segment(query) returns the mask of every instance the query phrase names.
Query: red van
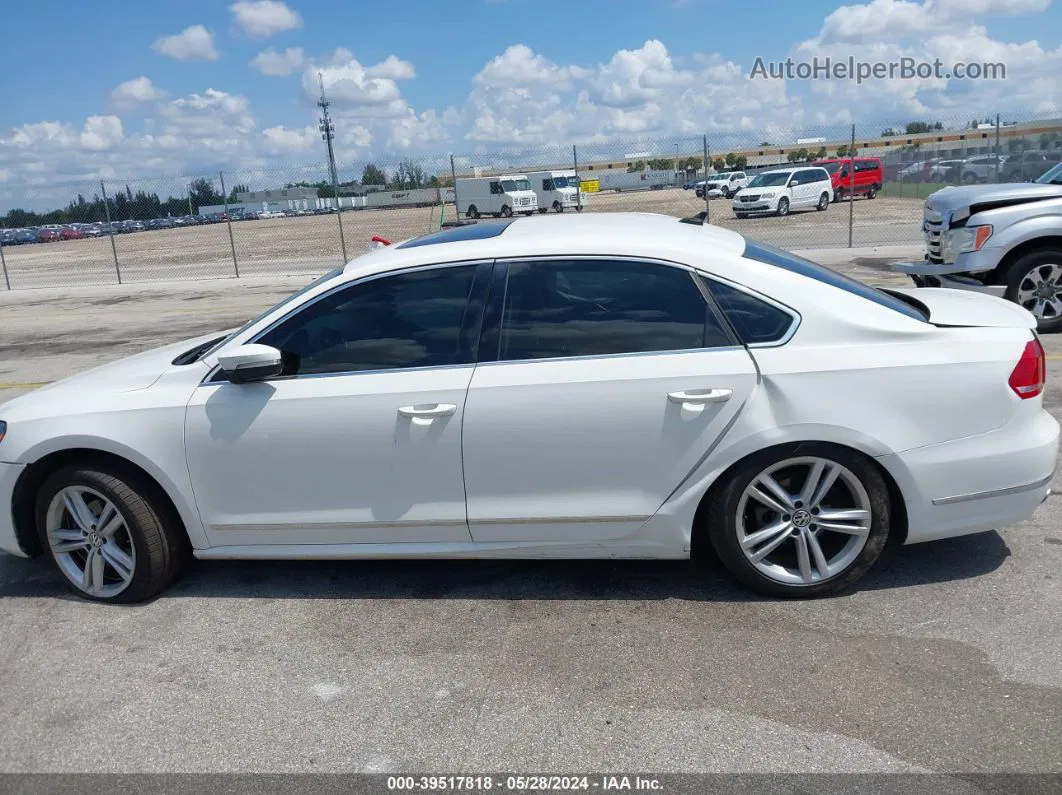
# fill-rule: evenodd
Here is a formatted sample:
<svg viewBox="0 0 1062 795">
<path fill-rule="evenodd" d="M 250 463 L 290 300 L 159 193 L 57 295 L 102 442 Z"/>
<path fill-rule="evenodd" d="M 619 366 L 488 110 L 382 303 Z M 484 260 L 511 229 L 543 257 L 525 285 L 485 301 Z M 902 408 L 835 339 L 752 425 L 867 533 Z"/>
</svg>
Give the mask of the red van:
<svg viewBox="0 0 1062 795">
<path fill-rule="evenodd" d="M 827 159 L 816 161 L 811 165 L 824 167 L 830 174 L 835 201 L 840 201 L 850 192 L 859 195 L 864 195 L 869 199 L 875 198 L 877 191 L 881 190 L 883 183 L 883 164 L 880 158 L 855 158 L 854 188 L 851 171 L 852 159 L 845 159 Z"/>
</svg>

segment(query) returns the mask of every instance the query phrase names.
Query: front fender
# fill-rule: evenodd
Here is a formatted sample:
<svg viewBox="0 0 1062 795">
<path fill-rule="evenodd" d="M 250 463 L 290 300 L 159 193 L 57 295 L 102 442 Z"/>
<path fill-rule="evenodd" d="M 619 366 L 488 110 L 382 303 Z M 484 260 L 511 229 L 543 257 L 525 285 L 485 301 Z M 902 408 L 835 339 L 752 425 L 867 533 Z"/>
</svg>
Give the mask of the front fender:
<svg viewBox="0 0 1062 795">
<path fill-rule="evenodd" d="M 187 467 L 183 460 L 183 446 L 179 461 L 169 461 L 166 466 L 161 466 L 154 460 L 132 447 L 108 438 L 85 434 L 52 437 L 24 450 L 20 457 L 23 462 L 36 463 L 50 455 L 76 450 L 105 453 L 126 460 L 148 474 L 163 490 L 175 506 L 188 534 L 193 547 L 198 549 L 210 546 L 194 501 L 190 484 L 187 478 Z M 167 469 L 178 474 L 176 479 L 167 474 Z"/>
</svg>

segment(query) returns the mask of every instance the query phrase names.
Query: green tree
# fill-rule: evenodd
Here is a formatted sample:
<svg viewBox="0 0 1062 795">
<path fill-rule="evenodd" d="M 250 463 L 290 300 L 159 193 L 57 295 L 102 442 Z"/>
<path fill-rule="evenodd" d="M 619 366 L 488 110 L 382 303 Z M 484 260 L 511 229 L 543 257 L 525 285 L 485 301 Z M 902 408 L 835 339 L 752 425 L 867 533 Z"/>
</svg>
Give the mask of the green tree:
<svg viewBox="0 0 1062 795">
<path fill-rule="evenodd" d="M 748 160 L 746 155 L 740 154 L 735 156 L 733 164 L 733 167 L 739 170 L 744 170 L 747 166 Z"/>
<path fill-rule="evenodd" d="M 847 144 L 843 144 L 838 147 L 836 152 L 836 156 L 842 158 L 848 156 L 848 148 L 849 148 Z"/>
<path fill-rule="evenodd" d="M 634 173 L 644 171 L 646 167 L 646 162 L 643 160 L 639 160 L 630 164 L 627 169 L 628 173 Z"/>
<path fill-rule="evenodd" d="M 652 170 L 674 170 L 674 159 L 660 158 L 658 159 L 651 159 L 647 161 L 648 167 Z"/>
<path fill-rule="evenodd" d="M 392 189 L 401 190 L 420 188 L 426 183 L 426 176 L 422 167 L 414 162 L 412 159 L 406 158 L 401 161 L 395 171 L 389 184 Z"/>
<path fill-rule="evenodd" d="M 810 156 L 807 148 L 802 147 L 802 148 L 795 150 L 791 150 L 786 157 L 789 162 L 803 162 L 808 160 Z"/>
<path fill-rule="evenodd" d="M 248 186 L 238 182 L 232 189 L 227 200 L 231 203 L 235 203 L 238 201 L 237 196 L 238 193 L 246 193 L 250 192 Z"/>
<path fill-rule="evenodd" d="M 716 156 L 712 162 L 713 170 L 720 171 L 724 169 L 726 165 L 725 159 L 721 156 Z"/>
<path fill-rule="evenodd" d="M 361 180 L 362 186 L 377 185 L 386 185 L 388 181 L 386 172 L 371 162 L 364 167 Z"/>
<path fill-rule="evenodd" d="M 202 178 L 198 178 L 191 183 L 189 187 L 189 192 L 192 198 L 193 204 L 195 208 L 211 205 L 218 205 L 224 203 L 224 198 L 214 187 L 212 181 Z M 154 206 L 161 210 L 161 204 L 157 195 L 153 194 L 154 198 Z M 149 217 L 158 217 L 156 216 L 146 216 Z"/>
</svg>

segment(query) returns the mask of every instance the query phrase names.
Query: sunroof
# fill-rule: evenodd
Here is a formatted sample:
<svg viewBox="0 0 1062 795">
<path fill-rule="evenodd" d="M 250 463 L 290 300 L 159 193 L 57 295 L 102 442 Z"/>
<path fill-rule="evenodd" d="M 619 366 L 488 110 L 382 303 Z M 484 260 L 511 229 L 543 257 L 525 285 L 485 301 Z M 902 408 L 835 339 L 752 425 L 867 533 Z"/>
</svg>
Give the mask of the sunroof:
<svg viewBox="0 0 1062 795">
<path fill-rule="evenodd" d="M 487 239 L 500 235 L 512 221 L 508 220 L 499 222 L 477 223 L 448 228 L 407 241 L 396 247 L 400 249 L 414 247 L 452 242 Z"/>
</svg>

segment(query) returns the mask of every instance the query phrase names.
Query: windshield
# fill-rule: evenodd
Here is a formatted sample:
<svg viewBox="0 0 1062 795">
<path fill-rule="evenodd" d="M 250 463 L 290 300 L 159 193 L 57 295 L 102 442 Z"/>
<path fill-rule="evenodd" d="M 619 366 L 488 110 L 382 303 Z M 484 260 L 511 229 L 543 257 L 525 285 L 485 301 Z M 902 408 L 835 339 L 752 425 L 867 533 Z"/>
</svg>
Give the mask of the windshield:
<svg viewBox="0 0 1062 795">
<path fill-rule="evenodd" d="M 204 351 L 191 361 L 198 361 L 212 354 L 240 334 L 274 311 L 289 304 L 316 287 L 342 274 L 344 267 L 340 267 L 312 281 L 302 288 L 278 303 L 268 308 Z"/>
<path fill-rule="evenodd" d="M 553 178 L 555 187 L 559 189 L 568 187 L 575 188 L 578 184 L 578 179 L 573 176 L 557 176 Z"/>
<path fill-rule="evenodd" d="M 526 179 L 519 179 L 517 180 L 507 179 L 501 181 L 502 188 L 506 192 L 510 192 L 518 190 L 525 191 L 530 189 L 530 182 Z"/>
<path fill-rule="evenodd" d="M 1058 184 L 1062 185 L 1062 162 L 1060 162 L 1039 177 L 1034 180 L 1035 183 L 1044 184 Z"/>
<path fill-rule="evenodd" d="M 793 172 L 775 172 L 757 175 L 749 184 L 749 188 L 784 186 Z"/>
</svg>

